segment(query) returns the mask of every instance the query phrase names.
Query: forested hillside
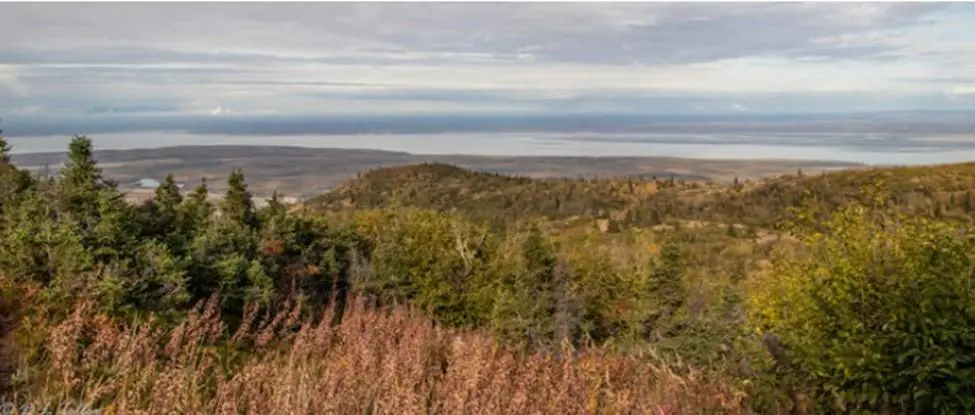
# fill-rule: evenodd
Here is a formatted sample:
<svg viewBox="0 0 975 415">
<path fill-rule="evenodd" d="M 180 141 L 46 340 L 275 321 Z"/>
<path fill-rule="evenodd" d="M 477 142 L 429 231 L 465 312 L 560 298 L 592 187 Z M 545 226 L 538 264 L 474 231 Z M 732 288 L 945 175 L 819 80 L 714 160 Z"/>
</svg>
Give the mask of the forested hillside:
<svg viewBox="0 0 975 415">
<path fill-rule="evenodd" d="M 32 176 L 11 166 L 5 142 L 0 167 L 0 397 L 32 408 L 83 405 L 113 413 L 963 413 L 975 411 L 975 243 L 972 223 L 975 164 L 850 171 L 718 184 L 661 178 L 533 179 L 474 172 L 439 163 L 370 170 L 336 190 L 297 207 L 276 200 L 256 210 L 241 170 L 229 172 L 226 194 L 216 206 L 207 201 L 207 183 L 182 193 L 169 178 L 145 204 L 131 205 L 93 159 L 91 139 L 76 136 L 69 147 L 69 161 L 57 177 Z"/>
<path fill-rule="evenodd" d="M 730 185 L 698 181 L 689 182 L 672 178 L 533 179 L 475 172 L 448 165 L 429 164 L 372 170 L 338 189 L 305 203 L 312 209 L 342 210 L 397 206 L 456 211 L 475 221 L 491 223 L 502 228 L 533 218 L 557 221 L 576 217 L 606 218 L 622 226 L 645 227 L 683 221 L 702 221 L 772 228 L 791 218 L 790 210 L 798 206 L 817 212 L 831 212 L 852 202 L 875 203 L 878 196 L 885 206 L 903 213 L 947 219 L 966 220 L 975 209 L 975 163 L 938 166 L 848 170 L 810 176 L 802 173 L 753 181 L 735 181 Z"/>
</svg>

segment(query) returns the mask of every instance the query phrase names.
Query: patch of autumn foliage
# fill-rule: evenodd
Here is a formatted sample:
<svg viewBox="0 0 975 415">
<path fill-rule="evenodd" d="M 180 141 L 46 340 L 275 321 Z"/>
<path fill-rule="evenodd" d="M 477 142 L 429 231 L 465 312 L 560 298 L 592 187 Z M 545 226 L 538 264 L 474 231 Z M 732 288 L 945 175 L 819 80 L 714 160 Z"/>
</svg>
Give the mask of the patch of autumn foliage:
<svg viewBox="0 0 975 415">
<path fill-rule="evenodd" d="M 249 307 L 243 323 L 232 334 L 221 320 L 217 301 L 213 299 L 195 308 L 183 322 L 167 331 L 151 320 L 140 325 L 122 325 L 99 313 L 86 304 L 78 304 L 71 316 L 51 328 L 43 358 L 25 371 L 32 380 L 19 397 L 39 408 L 73 402 L 119 414 L 190 413 L 238 414 L 465 413 L 475 414 L 702 413 L 743 413 L 744 395 L 725 381 L 692 369 L 680 375 L 652 356 L 618 356 L 601 349 L 536 351 L 529 353 L 500 345 L 486 333 L 442 328 L 411 309 L 400 307 L 373 309 L 361 299 L 352 300 L 337 325 L 333 308 L 314 319 L 303 317 L 297 307 L 260 318 L 256 308 Z"/>
</svg>

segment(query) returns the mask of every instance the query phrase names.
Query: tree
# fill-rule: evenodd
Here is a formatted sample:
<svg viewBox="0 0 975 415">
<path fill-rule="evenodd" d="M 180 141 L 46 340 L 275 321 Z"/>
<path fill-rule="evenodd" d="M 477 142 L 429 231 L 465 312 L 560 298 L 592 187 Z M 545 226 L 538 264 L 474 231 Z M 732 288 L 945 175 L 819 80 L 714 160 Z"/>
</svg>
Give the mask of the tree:
<svg viewBox="0 0 975 415">
<path fill-rule="evenodd" d="M 184 200 L 179 188 L 170 173 L 155 190 L 154 198 L 148 202 L 148 225 L 149 237 L 158 238 L 172 245 L 180 243 L 174 239 L 179 239 L 180 206 Z"/>
<path fill-rule="evenodd" d="M 570 266 L 564 258 L 559 258 L 554 269 L 553 294 L 554 322 L 553 333 L 555 341 L 572 341 L 576 339 L 580 328 L 582 307 L 572 288 L 572 278 Z"/>
<path fill-rule="evenodd" d="M 213 207 L 208 199 L 209 195 L 206 179 L 202 178 L 200 184 L 183 202 L 180 206 L 180 222 L 192 235 L 206 228 L 209 223 L 213 211 Z"/>
<path fill-rule="evenodd" d="M 208 227 L 199 229 L 190 246 L 190 263 L 188 288 L 194 301 L 205 299 L 219 291 L 223 308 L 230 317 L 239 315 L 245 302 L 249 300 L 259 300 L 265 303 L 270 300 L 270 294 L 273 289 L 273 281 L 265 274 L 257 257 L 259 245 L 256 231 L 226 216 L 221 216 L 210 222 Z"/>
<path fill-rule="evenodd" d="M 556 307 L 555 290 L 555 282 L 557 259 L 553 246 L 534 222 L 529 228 L 521 245 L 522 273 L 514 278 L 511 285 L 502 289 L 495 306 L 493 317 L 495 328 L 500 330 L 506 336 L 535 343 L 547 342 L 553 338 L 557 326 L 555 318 Z"/>
<path fill-rule="evenodd" d="M 234 169 L 231 173 L 228 179 L 228 189 L 225 197 L 221 205 L 221 214 L 231 220 L 251 229 L 256 229 L 258 226 L 258 220 L 255 211 L 252 195 L 247 188 L 243 172 L 239 169 Z"/>
<path fill-rule="evenodd" d="M 92 141 L 86 136 L 76 136 L 70 141 L 68 159 L 64 165 L 59 183 L 60 210 L 75 217 L 83 229 L 89 230 L 94 227 L 98 219 L 99 197 L 115 197 L 116 190 L 113 183 L 104 179 L 100 168 L 94 159 Z M 100 195 L 104 191 L 109 191 L 108 195 Z"/>
<path fill-rule="evenodd" d="M 3 137 L 3 131 L 4 130 L 0 129 L 0 162 L 5 163 L 10 163 L 10 153 L 12 149 L 8 143 Z"/>
<path fill-rule="evenodd" d="M 91 140 L 85 136 L 76 136 L 70 141 L 68 158 L 62 171 L 63 180 L 70 188 L 79 191 L 91 191 L 105 187 L 106 182 L 104 181 L 101 170 L 93 156 L 93 145 Z"/>
<path fill-rule="evenodd" d="M 175 182 L 172 174 L 168 174 L 161 185 L 155 189 L 154 195 L 154 199 L 163 211 L 171 213 L 175 212 L 178 205 L 183 202 L 183 198 L 179 187 Z"/>
<path fill-rule="evenodd" d="M 658 336 L 666 335 L 670 318 L 685 301 L 686 296 L 685 275 L 687 264 L 685 255 L 678 242 L 673 239 L 668 239 L 661 244 L 659 257 L 653 261 L 651 274 L 647 286 L 649 294 L 655 305 L 648 322 L 651 332 Z"/>
<path fill-rule="evenodd" d="M 281 194 L 276 190 L 272 193 L 272 197 L 268 200 L 267 204 L 258 214 L 262 229 L 267 230 L 277 230 L 285 226 L 284 223 L 289 217 L 287 208 L 281 201 Z"/>
<path fill-rule="evenodd" d="M 1 135 L 0 138 L 0 162 L 6 163 L 10 163 L 10 152 L 12 151 L 12 147 L 8 143 Z M 2 134 L 2 130 L 0 130 L 0 134 Z"/>
<path fill-rule="evenodd" d="M 760 334 L 777 338 L 793 376 L 804 381 L 823 408 L 832 412 L 913 413 L 972 413 L 975 409 L 975 363 L 970 352 L 975 348 L 975 287 L 971 284 L 975 266 L 975 242 L 970 228 L 916 217 L 887 214 L 855 204 L 836 212 L 822 230 L 801 235 L 807 249 L 799 255 L 788 253 L 774 262 L 773 272 L 760 274 L 751 283 L 748 311 L 749 327 Z"/>
<path fill-rule="evenodd" d="M 34 181 L 28 171 L 19 169 L 10 163 L 10 156 L 11 148 L 7 142 L 0 135 L 0 214 L 12 204 L 15 202 L 15 199 L 22 195 L 29 189 L 33 187 Z"/>
</svg>

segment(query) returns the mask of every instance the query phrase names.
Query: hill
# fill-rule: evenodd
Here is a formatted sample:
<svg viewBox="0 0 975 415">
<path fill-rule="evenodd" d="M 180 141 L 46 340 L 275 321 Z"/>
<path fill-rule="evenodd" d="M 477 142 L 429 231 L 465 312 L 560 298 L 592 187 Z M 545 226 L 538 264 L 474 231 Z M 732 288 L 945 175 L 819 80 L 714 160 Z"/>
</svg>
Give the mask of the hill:
<svg viewBox="0 0 975 415">
<path fill-rule="evenodd" d="M 652 226 L 674 221 L 703 221 L 771 227 L 790 217 L 790 210 L 801 205 L 821 213 L 827 213 L 854 201 L 866 203 L 879 196 L 889 208 L 916 215 L 962 219 L 974 211 L 975 163 L 912 167 L 875 168 L 840 171 L 809 176 L 801 173 L 757 180 L 734 180 L 730 183 L 715 183 L 708 181 L 688 181 L 672 178 L 539 179 L 473 171 L 450 165 L 433 163 L 371 170 L 323 195 L 309 200 L 305 204 L 309 209 L 335 211 L 398 206 L 458 212 L 474 220 L 502 225 L 529 218 L 560 220 L 581 216 L 614 220 L 624 226 Z"/>
<path fill-rule="evenodd" d="M 477 221 L 488 221 L 500 225 L 526 218 L 541 215 L 554 220 L 579 215 L 604 215 L 621 210 L 634 202 L 631 195 L 617 192 L 609 180 L 565 179 L 539 179 L 473 171 L 450 165 L 433 163 L 372 170 L 324 195 L 307 201 L 305 205 L 317 209 L 338 211 L 350 208 L 369 208 L 402 206 L 460 212 Z"/>
</svg>

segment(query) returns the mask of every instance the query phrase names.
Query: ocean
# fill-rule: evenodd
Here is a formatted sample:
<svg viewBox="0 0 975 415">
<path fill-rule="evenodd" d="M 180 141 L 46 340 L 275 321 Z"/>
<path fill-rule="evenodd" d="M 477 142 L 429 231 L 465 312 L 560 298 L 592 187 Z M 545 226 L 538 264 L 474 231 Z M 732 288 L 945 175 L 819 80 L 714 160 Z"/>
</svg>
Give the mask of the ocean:
<svg viewBox="0 0 975 415">
<path fill-rule="evenodd" d="M 975 134 L 915 134 L 738 132 L 674 133 L 506 132 L 413 134 L 405 133 L 374 134 L 303 134 L 269 135 L 203 134 L 181 131 L 141 131 L 91 134 L 97 150 L 151 148 L 192 145 L 223 145 L 290 146 L 322 148 L 367 149 L 437 155 L 452 154 L 504 156 L 656 156 L 711 159 L 777 159 L 841 161 L 880 165 L 915 165 L 975 161 Z M 26 135 L 7 138 L 15 154 L 66 151 L 70 135 Z"/>
</svg>

